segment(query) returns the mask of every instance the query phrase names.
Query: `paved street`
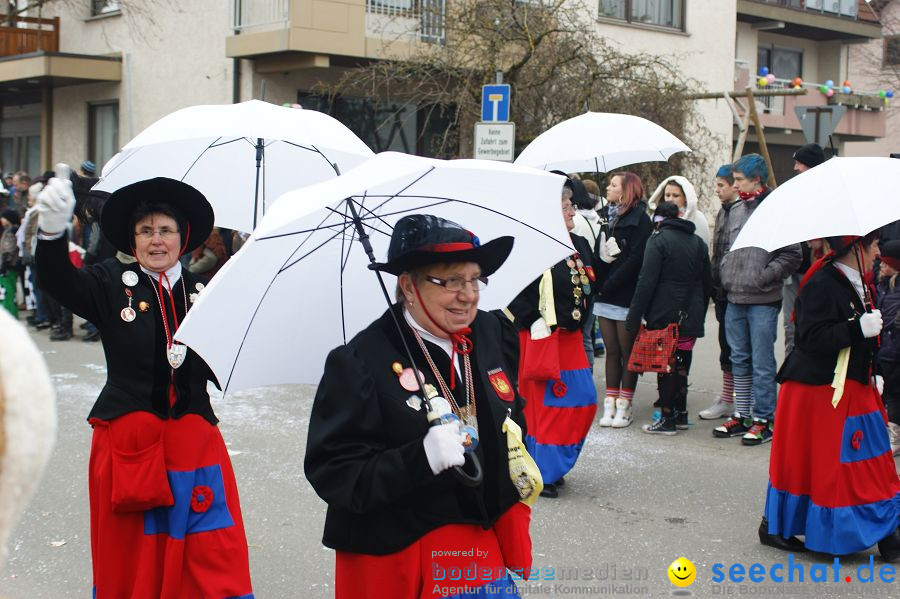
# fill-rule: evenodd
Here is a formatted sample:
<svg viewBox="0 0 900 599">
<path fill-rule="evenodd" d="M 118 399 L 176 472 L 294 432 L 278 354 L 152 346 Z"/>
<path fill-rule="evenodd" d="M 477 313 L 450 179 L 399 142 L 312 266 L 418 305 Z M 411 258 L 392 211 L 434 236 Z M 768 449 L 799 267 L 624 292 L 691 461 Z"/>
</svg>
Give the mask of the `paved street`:
<svg viewBox="0 0 900 599">
<path fill-rule="evenodd" d="M 758 544 L 756 533 L 766 487 L 769 446 L 743 448 L 738 439 L 717 440 L 709 432 L 718 422 L 698 421 L 692 429 L 672 437 L 644 435 L 639 427 L 650 418 L 656 382 L 644 376 L 636 395 L 636 424 L 623 430 L 593 428 L 580 459 L 557 500 L 540 499 L 533 512 L 534 565 L 541 578 L 525 585 L 525 596 L 671 595 L 676 590 L 665 573 L 670 563 L 682 555 L 698 568 L 697 580 L 685 590 L 696 596 L 787 595 L 827 595 L 845 597 L 900 595 L 900 584 L 878 582 L 879 556 L 875 556 L 875 583 L 857 583 L 857 567 L 869 561 L 868 553 L 841 560 L 840 582 L 833 582 L 832 558 L 823 555 L 795 556 L 804 569 L 804 583 L 775 583 L 767 576 L 774 562 L 787 564 L 787 555 Z M 267 388 L 213 399 L 231 453 L 241 494 L 256 598 L 324 598 L 333 596 L 333 553 L 320 543 L 325 508 L 301 473 L 313 386 Z M 101 346 L 76 340 L 51 344 L 45 331 L 32 334 L 46 358 L 58 390 L 60 430 L 53 458 L 35 497 L 10 542 L 10 560 L 0 576 L 0 596 L 12 599 L 56 599 L 89 597 L 91 581 L 86 471 L 91 431 L 84 419 L 106 376 Z M 719 386 L 715 322 L 709 314 L 708 335 L 695 349 L 689 406 L 692 418 L 711 402 Z M 745 571 L 756 561 L 765 568 L 765 583 L 713 582 L 713 565 L 719 563 L 726 578 L 733 562 L 743 564 Z M 827 564 L 827 583 L 810 583 L 810 565 L 817 562 Z M 597 385 L 602 389 L 602 359 L 597 359 Z"/>
</svg>

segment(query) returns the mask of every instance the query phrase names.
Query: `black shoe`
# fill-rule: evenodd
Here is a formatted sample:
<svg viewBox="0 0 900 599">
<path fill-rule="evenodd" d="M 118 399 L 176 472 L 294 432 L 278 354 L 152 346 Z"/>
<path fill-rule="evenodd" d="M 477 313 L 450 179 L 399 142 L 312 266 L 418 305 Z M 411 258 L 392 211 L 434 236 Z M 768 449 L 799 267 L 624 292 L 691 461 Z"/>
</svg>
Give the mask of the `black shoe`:
<svg viewBox="0 0 900 599">
<path fill-rule="evenodd" d="M 49 336 L 50 341 L 66 341 L 72 338 L 73 334 L 71 330 L 68 331 L 60 329 Z"/>
<path fill-rule="evenodd" d="M 87 330 L 89 325 L 89 324 L 87 321 L 82 323 L 79 326 L 79 328 L 83 330 Z"/>
<path fill-rule="evenodd" d="M 560 477 L 554 484 L 558 487 L 562 487 L 565 486 L 565 481 L 564 477 Z"/>
<path fill-rule="evenodd" d="M 806 552 L 808 551 L 803 542 L 793 536 L 786 539 L 779 535 L 773 535 L 768 532 L 768 524 L 767 519 L 763 517 L 758 531 L 760 542 L 765 545 L 786 551 L 793 552 Z"/>
<path fill-rule="evenodd" d="M 682 430 L 686 430 L 695 423 L 689 421 L 687 411 L 683 411 L 675 410 L 675 424 L 677 429 Z"/>
<path fill-rule="evenodd" d="M 545 484 L 540 494 L 541 497 L 552 498 L 558 498 L 559 493 L 556 484 Z"/>
<path fill-rule="evenodd" d="M 603 356 L 605 353 L 605 348 L 603 347 L 599 347 L 594 349 L 594 356 L 597 357 Z"/>
<path fill-rule="evenodd" d="M 675 435 L 677 431 L 674 417 L 661 414 L 659 418 L 650 424 L 644 425 L 643 424 L 642 431 L 649 434 Z"/>
<path fill-rule="evenodd" d="M 100 340 L 100 331 L 96 329 L 92 332 L 88 333 L 84 336 L 82 340 L 86 342 L 95 342 Z"/>
<path fill-rule="evenodd" d="M 33 325 L 31 326 L 37 330 L 43 330 L 49 328 L 50 328 L 51 324 L 50 325 L 49 321 L 43 320 L 45 321 L 35 321 Z"/>
<path fill-rule="evenodd" d="M 878 547 L 879 551 L 886 563 L 896 563 L 900 562 L 900 526 L 891 533 L 880 541 L 879 540 Z"/>
</svg>

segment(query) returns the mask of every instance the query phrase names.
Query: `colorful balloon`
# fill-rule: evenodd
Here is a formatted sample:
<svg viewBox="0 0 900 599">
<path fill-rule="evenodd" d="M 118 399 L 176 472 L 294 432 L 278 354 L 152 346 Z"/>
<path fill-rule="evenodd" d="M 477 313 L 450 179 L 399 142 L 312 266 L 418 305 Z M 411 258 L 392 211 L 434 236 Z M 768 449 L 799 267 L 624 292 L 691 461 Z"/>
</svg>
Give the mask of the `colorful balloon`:
<svg viewBox="0 0 900 599">
<path fill-rule="evenodd" d="M 818 89 L 822 94 L 826 94 L 828 91 L 828 90 L 827 86 L 823 85 L 820 85 Z"/>
<path fill-rule="evenodd" d="M 885 94 L 886 96 L 886 98 L 891 98 L 894 96 L 894 92 L 891 90 L 887 90 Z"/>
<path fill-rule="evenodd" d="M 768 81 L 766 77 L 759 77 L 757 82 L 759 87 L 765 87 L 768 85 Z"/>
<path fill-rule="evenodd" d="M 885 90 L 880 90 L 878 93 L 879 97 L 882 98 L 882 99 L 887 97 L 887 94 Z"/>
<path fill-rule="evenodd" d="M 764 77 L 768 75 L 769 74 L 769 70 L 767 66 L 761 66 L 759 69 L 759 75 L 760 77 Z"/>
<path fill-rule="evenodd" d="M 829 88 L 827 91 L 826 96 L 830 98 L 831 97 L 834 95 L 835 91 L 833 88 Z"/>
<path fill-rule="evenodd" d="M 842 88 L 842 92 L 845 94 L 849 94 L 852 93 L 852 89 L 850 86 L 846 85 L 845 84 Z"/>
<path fill-rule="evenodd" d="M 776 79 L 776 77 L 774 74 L 770 73 L 766 76 L 767 81 L 771 84 L 772 82 L 773 84 Z"/>
<path fill-rule="evenodd" d="M 834 81 L 829 79 L 825 82 L 825 86 L 829 88 L 835 87 L 834 86 Z"/>
</svg>

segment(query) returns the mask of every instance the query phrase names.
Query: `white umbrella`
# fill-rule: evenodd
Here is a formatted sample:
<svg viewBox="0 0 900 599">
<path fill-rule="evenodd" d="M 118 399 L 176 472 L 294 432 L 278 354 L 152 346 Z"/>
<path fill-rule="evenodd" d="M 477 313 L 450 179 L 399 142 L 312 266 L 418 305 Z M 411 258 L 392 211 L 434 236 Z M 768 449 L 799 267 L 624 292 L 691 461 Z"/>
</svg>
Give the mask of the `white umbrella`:
<svg viewBox="0 0 900 599">
<path fill-rule="evenodd" d="M 209 364 L 225 390 L 238 390 L 262 385 L 319 382 L 328 350 L 344 343 L 383 313 L 387 306 L 355 230 L 349 203 L 360 214 L 378 260 L 385 258 L 393 223 L 408 213 L 427 213 L 446 218 L 474 231 L 483 243 L 506 234 L 516 237 L 512 253 L 481 294 L 480 309 L 500 309 L 546 269 L 574 251 L 560 211 L 562 177 L 536 170 L 481 160 L 442 161 L 387 152 L 335 179 L 286 194 L 270 211 L 242 249 L 223 268 L 201 294 L 175 337 L 190 346 Z"/>
<path fill-rule="evenodd" d="M 863 236 L 880 227 L 900 219 L 900 201 L 895 196 L 900 184 L 900 160 L 883 157 L 836 157 L 790 179 L 771 192 L 749 218 L 732 246 L 731 251 L 747 247 L 758 247 L 770 251 L 807 240 L 840 235 L 852 235 Z"/>
<path fill-rule="evenodd" d="M 609 172 L 625 165 L 654 161 L 665 161 L 676 152 L 691 151 L 689 147 L 661 126 L 641 117 L 625 114 L 588 112 L 582 115 L 565 120 L 542 133 L 529 144 L 515 160 L 515 164 L 550 170 L 560 170 L 564 172 Z"/>
<path fill-rule="evenodd" d="M 165 116 L 140 133 L 104 166 L 100 181 L 94 189 L 110 192 L 136 181 L 159 176 L 181 180 L 199 189 L 213 205 L 218 226 L 245 231 L 251 230 L 279 196 L 292 189 L 320 182 L 337 176 L 335 165 L 344 172 L 372 157 L 373 153 L 352 131 L 335 119 L 317 111 L 282 107 L 256 100 L 231 105 L 205 105 L 188 107 Z"/>
</svg>

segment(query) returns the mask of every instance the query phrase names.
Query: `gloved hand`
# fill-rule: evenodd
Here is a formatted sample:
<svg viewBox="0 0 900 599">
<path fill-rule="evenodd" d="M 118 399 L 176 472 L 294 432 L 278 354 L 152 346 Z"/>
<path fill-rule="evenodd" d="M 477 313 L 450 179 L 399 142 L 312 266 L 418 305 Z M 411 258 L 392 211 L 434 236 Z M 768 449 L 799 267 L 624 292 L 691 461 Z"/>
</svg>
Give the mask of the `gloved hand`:
<svg viewBox="0 0 900 599">
<path fill-rule="evenodd" d="M 607 240 L 605 232 L 602 232 L 597 242 L 597 247 L 600 259 L 605 263 L 609 263 L 613 262 L 621 251 L 618 246 L 614 237 Z"/>
<path fill-rule="evenodd" d="M 882 376 L 880 375 L 876 375 L 875 378 L 876 388 L 879 394 L 883 396 L 884 380 Z"/>
<path fill-rule="evenodd" d="M 461 466 L 465 463 L 464 448 L 463 444 L 464 438 L 460 430 L 458 421 L 430 427 L 423 441 L 423 445 L 431 471 L 436 475 L 445 470 L 455 466 Z"/>
<path fill-rule="evenodd" d="M 75 206 L 75 199 L 70 178 L 70 166 L 60 162 L 56 167 L 56 174 L 40 192 L 37 199 L 38 225 L 41 231 L 47 234 L 55 234 L 64 231 L 70 222 Z"/>
<path fill-rule="evenodd" d="M 864 338 L 871 338 L 877 336 L 881 331 L 883 324 L 882 318 L 880 310 L 875 309 L 874 311 L 862 314 L 859 319 L 859 322 Z"/>
<path fill-rule="evenodd" d="M 540 317 L 531 325 L 530 332 L 532 340 L 537 340 L 549 337 L 551 334 L 551 330 L 543 317 Z"/>
</svg>

